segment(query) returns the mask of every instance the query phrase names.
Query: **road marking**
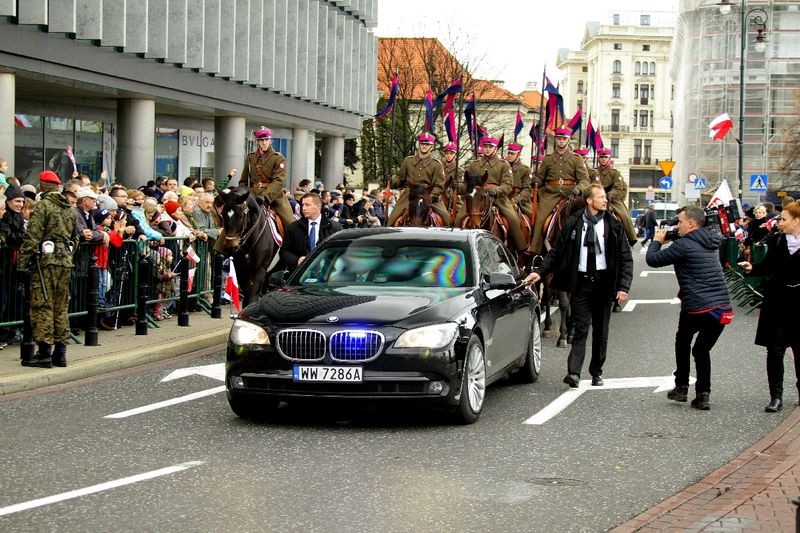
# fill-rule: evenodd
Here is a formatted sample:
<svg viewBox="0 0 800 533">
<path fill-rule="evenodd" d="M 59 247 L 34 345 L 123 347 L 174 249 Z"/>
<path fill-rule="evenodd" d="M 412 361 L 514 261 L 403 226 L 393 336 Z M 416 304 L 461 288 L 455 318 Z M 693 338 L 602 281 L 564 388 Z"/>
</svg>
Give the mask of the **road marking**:
<svg viewBox="0 0 800 533">
<path fill-rule="evenodd" d="M 616 378 L 604 379 L 604 386 L 598 387 L 591 386 L 591 380 L 580 380 L 578 388 L 571 388 L 563 393 L 551 403 L 523 423 L 527 425 L 541 425 L 553 418 L 581 396 L 588 391 L 600 391 L 612 389 L 644 388 L 655 387 L 654 393 L 664 392 L 672 389 L 674 385 L 674 376 L 662 376 L 657 377 Z M 695 382 L 696 378 L 690 376 L 690 385 Z"/>
<path fill-rule="evenodd" d="M 224 363 L 206 365 L 176 369 L 161 380 L 161 382 L 165 382 L 193 375 L 200 375 L 221 381 L 225 381 L 225 372 Z"/>
<path fill-rule="evenodd" d="M 663 303 L 674 305 L 680 304 L 680 299 L 676 297 L 671 299 L 634 299 L 628 300 L 622 310 L 622 311 L 627 312 L 632 312 L 638 304 L 665 304 Z"/>
<path fill-rule="evenodd" d="M 674 271 L 670 270 L 660 270 L 656 271 L 643 271 L 640 273 L 640 277 L 648 277 L 648 275 L 653 274 L 674 274 Z"/>
<path fill-rule="evenodd" d="M 121 412 L 105 416 L 104 418 L 113 419 L 118 419 L 132 416 L 186 402 L 212 395 L 225 391 L 225 386 L 224 385 L 201 391 L 187 395 L 167 400 Z"/>
<path fill-rule="evenodd" d="M 132 484 L 154 478 L 171 474 L 204 464 L 202 461 L 190 461 L 184 463 L 136 475 L 75 490 L 29 501 L 0 508 L 0 516 L 3 516 L 59 502 Z"/>
</svg>

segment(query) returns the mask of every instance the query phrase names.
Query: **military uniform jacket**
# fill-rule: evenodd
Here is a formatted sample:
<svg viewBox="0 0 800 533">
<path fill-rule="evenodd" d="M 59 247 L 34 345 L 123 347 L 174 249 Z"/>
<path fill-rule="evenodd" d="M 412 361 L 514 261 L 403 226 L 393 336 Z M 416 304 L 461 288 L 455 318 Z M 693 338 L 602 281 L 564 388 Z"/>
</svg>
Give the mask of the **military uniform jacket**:
<svg viewBox="0 0 800 533">
<path fill-rule="evenodd" d="M 607 166 L 603 168 L 598 167 L 595 179 L 601 183 L 605 190 L 609 201 L 619 201 L 624 202 L 627 195 L 627 185 L 620 172 L 611 166 Z"/>
<path fill-rule="evenodd" d="M 556 186 L 560 185 L 570 188 L 578 187 L 583 190 L 590 184 L 587 169 L 582 157 L 569 150 L 561 154 L 556 151 L 545 156 L 539 167 L 538 177 L 543 180 L 545 186 Z"/>
<path fill-rule="evenodd" d="M 467 168 L 468 173 L 482 175 L 486 172 L 488 176 L 483 185 L 494 185 L 501 190 L 506 197 L 510 199 L 513 186 L 512 170 L 509 163 L 496 154 L 491 158 L 482 157 L 471 162 Z"/>
<path fill-rule="evenodd" d="M 457 160 L 454 159 L 451 165 L 447 163 L 448 162 L 443 163 L 443 167 L 445 178 L 445 189 L 452 187 L 457 187 L 462 179 L 463 173 L 459 167 L 458 168 Z"/>
<path fill-rule="evenodd" d="M 391 179 L 391 188 L 402 188 L 406 187 L 410 188 L 418 184 L 424 184 L 432 197 L 438 198 L 442 193 L 444 189 L 445 181 L 444 171 L 441 162 L 429 156 L 425 157 L 421 157 L 418 154 L 406 157 L 403 161 L 396 175 Z"/>
<path fill-rule="evenodd" d="M 531 187 L 531 168 L 518 160 L 511 166 L 512 172 L 512 177 L 514 192 L 514 196 L 520 204 L 530 204 L 532 196 Z"/>
<path fill-rule="evenodd" d="M 30 218 L 27 231 L 24 236 L 19 256 L 18 267 L 19 271 L 30 271 L 31 268 L 35 268 L 34 257 L 39 251 L 42 241 L 52 241 L 55 245 L 54 253 L 42 255 L 41 260 L 42 267 L 50 265 L 71 268 L 73 264 L 73 254 L 69 247 L 75 243 L 76 235 L 76 218 L 75 211 L 68 199 L 58 192 L 53 191 L 43 195 L 33 211 Z"/>
<path fill-rule="evenodd" d="M 283 155 L 275 151 L 271 146 L 264 152 L 257 150 L 247 155 L 239 181 L 240 186 L 251 188 L 255 194 L 266 197 L 270 203 L 283 196 L 283 188 L 286 175 L 286 161 Z"/>
</svg>

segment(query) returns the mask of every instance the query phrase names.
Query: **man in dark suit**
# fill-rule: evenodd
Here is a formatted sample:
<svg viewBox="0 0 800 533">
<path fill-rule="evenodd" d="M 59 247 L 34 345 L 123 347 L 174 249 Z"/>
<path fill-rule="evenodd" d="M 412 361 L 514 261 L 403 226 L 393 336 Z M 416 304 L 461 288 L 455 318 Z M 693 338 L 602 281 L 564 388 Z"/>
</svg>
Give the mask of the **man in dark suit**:
<svg viewBox="0 0 800 533">
<path fill-rule="evenodd" d="M 339 222 L 321 216 L 322 201 L 319 195 L 314 193 L 306 193 L 301 199 L 303 217 L 290 224 L 286 232 L 286 236 L 280 249 L 280 255 L 281 261 L 285 268 L 292 269 L 300 265 L 316 246 L 325 239 L 342 228 Z"/>
<path fill-rule="evenodd" d="M 587 207 L 569 218 L 560 234 L 556 244 L 547 254 L 539 267 L 526 278 L 526 282 L 537 282 L 549 272 L 553 272 L 553 287 L 570 293 L 570 308 L 575 328 L 573 340 L 568 360 L 568 373 L 563 381 L 573 388 L 578 388 L 586 350 L 586 344 L 590 324 L 592 328 L 592 355 L 589 367 L 593 386 L 603 386 L 602 370 L 606 357 L 608 332 L 612 302 L 623 304 L 627 301 L 633 273 L 633 260 L 623 225 L 607 213 L 608 200 L 602 184 L 594 181 L 586 192 Z"/>
</svg>

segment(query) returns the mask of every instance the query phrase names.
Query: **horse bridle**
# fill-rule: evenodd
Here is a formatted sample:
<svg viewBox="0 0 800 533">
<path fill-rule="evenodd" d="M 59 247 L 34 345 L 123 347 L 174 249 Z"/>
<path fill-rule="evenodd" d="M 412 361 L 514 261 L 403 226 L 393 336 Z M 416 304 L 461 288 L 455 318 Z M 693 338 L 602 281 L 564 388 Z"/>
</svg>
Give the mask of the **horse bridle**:
<svg viewBox="0 0 800 533">
<path fill-rule="evenodd" d="M 239 236 L 239 242 L 234 251 L 234 253 L 240 249 L 244 243 L 248 240 L 255 230 L 258 225 L 256 224 L 252 224 L 247 228 L 246 232 L 242 234 L 244 227 L 239 231 L 239 235 L 231 236 L 226 235 L 226 240 L 232 240 Z M 261 230 L 258 235 L 256 241 L 260 240 L 261 237 L 266 229 L 268 222 L 266 218 L 268 215 L 267 208 L 262 206 L 262 211 L 264 212 L 265 218 L 264 222 L 261 226 Z M 248 220 L 249 208 L 246 201 L 243 204 L 243 220 Z"/>
</svg>

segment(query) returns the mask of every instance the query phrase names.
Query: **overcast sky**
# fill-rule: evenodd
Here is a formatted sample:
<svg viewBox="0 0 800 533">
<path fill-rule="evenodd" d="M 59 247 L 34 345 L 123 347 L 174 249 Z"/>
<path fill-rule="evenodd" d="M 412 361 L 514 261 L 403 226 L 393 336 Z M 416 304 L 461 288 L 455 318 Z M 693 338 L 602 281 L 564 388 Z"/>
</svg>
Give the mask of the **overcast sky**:
<svg viewBox="0 0 800 533">
<path fill-rule="evenodd" d="M 611 24 L 612 13 L 621 13 L 624 21 L 627 12 L 651 13 L 653 26 L 659 19 L 673 25 L 677 0 L 517 0 L 462 0 L 458 2 L 446 2 L 434 0 L 379 0 L 376 34 L 380 37 L 437 37 L 445 46 L 452 45 L 458 49 L 451 50 L 460 60 L 477 65 L 479 70 L 473 73 L 481 78 L 503 80 L 506 88 L 515 93 L 521 92 L 528 81 L 541 82 L 542 70 L 546 63 L 548 77 L 555 83 L 560 77 L 555 65 L 558 48 L 579 49 L 587 21 L 598 21 L 605 24 Z"/>
</svg>

